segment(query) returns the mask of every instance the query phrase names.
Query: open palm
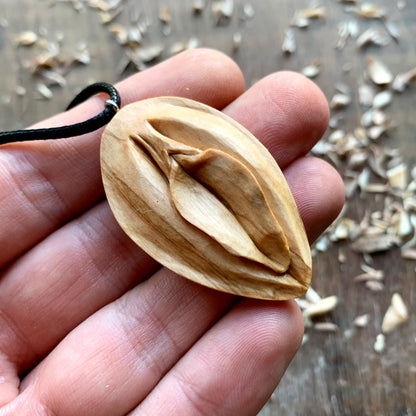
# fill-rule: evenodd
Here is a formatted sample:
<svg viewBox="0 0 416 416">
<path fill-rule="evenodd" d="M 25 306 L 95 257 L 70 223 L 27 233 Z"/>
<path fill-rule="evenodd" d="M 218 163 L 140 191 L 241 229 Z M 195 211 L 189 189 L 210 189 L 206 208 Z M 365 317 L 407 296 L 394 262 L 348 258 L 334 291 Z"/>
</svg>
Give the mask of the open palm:
<svg viewBox="0 0 416 416">
<path fill-rule="evenodd" d="M 242 299 L 199 286 L 161 267 L 130 240 L 117 225 L 106 202 L 100 178 L 99 155 L 100 131 L 76 138 L 53 141 L 23 143 L 3 146 L 0 153 L 0 415 L 112 415 L 255 415 L 276 386 L 300 344 L 303 328 L 301 316 L 295 302 L 277 302 Z M 301 75 L 285 72 L 270 75 L 246 91 L 240 70 L 229 58 L 211 50 L 196 50 L 184 53 L 126 80 L 118 85 L 123 104 L 154 96 L 173 95 L 188 97 L 221 109 L 246 127 L 267 146 L 283 170 L 298 206 L 310 240 L 315 239 L 337 215 L 343 202 L 343 190 L 339 175 L 323 161 L 305 156 L 325 130 L 328 117 L 327 103 L 317 87 Z M 102 111 L 103 97 L 95 97 L 71 110 L 41 123 L 36 127 L 68 124 L 85 119 Z"/>
</svg>

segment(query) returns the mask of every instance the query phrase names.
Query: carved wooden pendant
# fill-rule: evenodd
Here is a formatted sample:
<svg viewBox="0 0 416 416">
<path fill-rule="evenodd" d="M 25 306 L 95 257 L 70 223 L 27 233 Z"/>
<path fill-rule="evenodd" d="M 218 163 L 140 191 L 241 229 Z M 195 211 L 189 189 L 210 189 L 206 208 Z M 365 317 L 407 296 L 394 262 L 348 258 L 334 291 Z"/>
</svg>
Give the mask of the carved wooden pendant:
<svg viewBox="0 0 416 416">
<path fill-rule="evenodd" d="M 146 252 L 163 265 L 188 279 L 221 291 L 254 298 L 283 300 L 302 296 L 308 288 L 311 277 L 311 260 L 310 249 L 302 221 L 285 179 L 275 160 L 261 143 L 243 127 L 221 112 L 192 100 L 173 97 L 160 97 L 141 101 L 124 107 L 110 122 L 103 133 L 101 147 L 102 176 L 108 201 L 116 219 L 127 234 Z"/>
</svg>

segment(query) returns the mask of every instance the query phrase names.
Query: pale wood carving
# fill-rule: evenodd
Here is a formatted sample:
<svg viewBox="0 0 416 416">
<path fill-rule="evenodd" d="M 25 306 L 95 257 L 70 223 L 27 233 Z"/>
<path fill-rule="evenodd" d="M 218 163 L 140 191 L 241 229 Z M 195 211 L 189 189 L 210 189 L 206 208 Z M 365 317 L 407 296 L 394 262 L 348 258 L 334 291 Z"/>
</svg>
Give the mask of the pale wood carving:
<svg viewBox="0 0 416 416">
<path fill-rule="evenodd" d="M 162 97 L 141 101 L 127 106 L 118 112 L 103 133 L 101 148 L 102 175 L 107 198 L 116 219 L 127 234 L 145 251 L 163 265 L 183 276 L 201 284 L 221 291 L 255 298 L 284 300 L 304 295 L 311 280 L 311 260 L 310 249 L 301 218 L 284 177 L 275 161 L 263 145 L 248 131 L 229 117 L 210 107 L 191 100 L 173 97 Z"/>
</svg>

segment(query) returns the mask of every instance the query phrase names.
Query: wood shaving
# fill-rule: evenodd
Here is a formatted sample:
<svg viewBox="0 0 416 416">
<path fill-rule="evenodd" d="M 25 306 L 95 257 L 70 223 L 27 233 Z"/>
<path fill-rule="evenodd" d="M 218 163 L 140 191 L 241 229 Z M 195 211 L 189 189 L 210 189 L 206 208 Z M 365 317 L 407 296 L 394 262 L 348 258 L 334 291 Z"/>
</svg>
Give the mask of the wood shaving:
<svg viewBox="0 0 416 416">
<path fill-rule="evenodd" d="M 356 327 L 361 328 L 367 327 L 370 319 L 370 315 L 368 314 L 362 314 L 364 315 L 357 316 L 354 320 L 353 322 Z"/>
<path fill-rule="evenodd" d="M 339 329 L 337 325 L 335 323 L 329 322 L 320 322 L 314 324 L 313 327 L 315 330 L 323 332 L 335 332 Z"/>
<path fill-rule="evenodd" d="M 393 94 L 390 90 L 387 90 L 380 92 L 374 96 L 373 103 L 373 108 L 383 108 L 391 104 L 393 98 Z M 384 119 L 382 123 L 383 125 L 385 120 Z M 379 123 L 374 123 L 377 124 L 381 124 Z"/>
<path fill-rule="evenodd" d="M 285 31 L 284 38 L 282 45 L 282 49 L 283 53 L 290 55 L 296 52 L 296 44 L 295 33 L 293 29 L 289 28 Z"/>
<path fill-rule="evenodd" d="M 307 291 L 304 297 L 308 302 L 316 304 L 320 302 L 322 299 L 320 295 L 310 286 Z"/>
<path fill-rule="evenodd" d="M 384 284 L 381 282 L 370 280 L 365 283 L 366 288 L 374 292 L 380 292 L 384 290 L 385 288 Z"/>
<path fill-rule="evenodd" d="M 386 346 L 385 337 L 383 334 L 379 334 L 376 336 L 376 340 L 374 344 L 374 351 L 378 353 L 380 353 L 384 352 Z"/>
<path fill-rule="evenodd" d="M 161 44 L 155 44 L 144 47 L 135 48 L 131 48 L 126 51 L 126 55 L 131 63 L 135 65 L 138 70 L 142 70 L 146 68 L 146 64 L 150 63 L 158 59 L 161 55 L 165 47 Z"/>
<path fill-rule="evenodd" d="M 395 91 L 400 92 L 404 92 L 411 82 L 416 80 L 416 67 L 408 71 L 407 72 L 398 74 L 395 78 L 392 86 Z"/>
<path fill-rule="evenodd" d="M 301 73 L 305 76 L 311 79 L 316 78 L 320 73 L 320 66 L 318 62 L 314 62 L 309 65 L 305 67 L 301 70 Z"/>
<path fill-rule="evenodd" d="M 408 177 L 407 168 L 406 164 L 402 163 L 392 168 L 387 170 L 386 173 L 388 179 L 391 186 L 396 189 L 405 190 L 407 186 L 408 182 Z"/>
<path fill-rule="evenodd" d="M 308 319 L 318 316 L 326 314 L 330 312 L 335 309 L 338 303 L 338 296 L 330 296 L 320 300 L 319 302 L 312 304 L 303 311 L 304 318 Z"/>
<path fill-rule="evenodd" d="M 110 12 L 119 9 L 123 1 L 124 0 L 89 0 L 87 5 L 91 8 L 96 9 L 102 12 Z"/>
<path fill-rule="evenodd" d="M 233 34 L 232 41 L 232 53 L 236 53 L 240 48 L 242 40 L 242 36 L 241 32 L 236 32 Z"/>
<path fill-rule="evenodd" d="M 19 85 L 17 85 L 15 89 L 15 93 L 19 96 L 21 97 L 26 95 L 27 91 L 23 86 Z"/>
<path fill-rule="evenodd" d="M 403 259 L 408 260 L 416 260 L 416 249 L 406 249 L 408 250 L 404 250 L 401 255 Z"/>
<path fill-rule="evenodd" d="M 398 326 L 406 321 L 409 317 L 407 308 L 402 298 L 398 293 L 394 293 L 391 300 L 391 303 L 384 316 L 382 324 L 382 333 L 386 334 L 394 330 Z"/>
<path fill-rule="evenodd" d="M 338 93 L 333 96 L 330 102 L 330 107 L 333 109 L 342 109 L 348 106 L 351 102 L 351 98 L 348 94 Z"/>
<path fill-rule="evenodd" d="M 384 25 L 387 31 L 391 38 L 398 42 L 400 37 L 400 32 L 397 24 L 391 21 L 387 20 L 388 21 L 384 21 Z"/>
<path fill-rule="evenodd" d="M 128 28 L 127 33 L 127 44 L 130 48 L 134 48 L 142 45 L 143 39 L 142 33 L 141 32 L 139 28 L 135 26 L 132 26 Z"/>
<path fill-rule="evenodd" d="M 117 9 L 108 11 L 100 11 L 98 14 L 103 25 L 104 24 L 105 25 L 110 23 L 113 21 L 121 14 L 122 10 L 121 8 Z"/>
<path fill-rule="evenodd" d="M 38 40 L 38 36 L 35 32 L 31 31 L 24 31 L 14 37 L 14 41 L 17 45 L 24 46 L 30 46 L 34 45 L 37 41 Z"/>
<path fill-rule="evenodd" d="M 358 35 L 359 33 L 359 28 L 358 24 L 355 20 L 352 20 L 348 21 L 344 21 L 339 23 L 338 26 L 338 39 L 335 46 L 338 49 L 343 49 L 345 46 L 349 38 L 355 39 Z"/>
<path fill-rule="evenodd" d="M 356 7 L 352 7 L 348 9 L 347 10 L 354 13 L 358 16 L 365 19 L 381 19 L 385 18 L 386 14 L 386 10 L 380 7 L 375 4 L 369 2 L 365 2 L 360 5 Z"/>
<path fill-rule="evenodd" d="M 386 65 L 376 58 L 372 56 L 369 56 L 366 61 L 368 74 L 371 80 L 374 84 L 381 85 L 387 85 L 391 83 L 394 79 L 393 75 Z"/>
<path fill-rule="evenodd" d="M 109 31 L 113 34 L 119 45 L 126 45 L 128 42 L 129 37 L 128 36 L 128 31 L 125 26 L 118 24 L 113 24 L 109 27 Z"/>
<path fill-rule="evenodd" d="M 230 20 L 234 12 L 234 0 L 222 0 L 218 1 L 214 1 L 212 4 L 212 11 L 214 18 L 215 24 L 217 25 L 221 24 L 226 23 Z"/>
<path fill-rule="evenodd" d="M 296 11 L 292 19 L 290 24 L 293 26 L 304 29 L 308 27 L 310 23 L 310 20 L 304 15 L 302 11 Z"/>
<path fill-rule="evenodd" d="M 372 236 L 370 235 L 367 236 L 365 235 L 352 242 L 351 246 L 352 250 L 356 251 L 360 253 L 373 253 L 386 251 L 400 244 L 400 240 L 398 236 L 384 234 Z"/>
<path fill-rule="evenodd" d="M 309 19 L 324 19 L 327 17 L 327 13 L 325 8 L 321 6 L 317 5 L 316 6 L 312 6 L 308 8 L 302 10 L 301 13 L 303 16 Z"/>
<path fill-rule="evenodd" d="M 168 25 L 171 23 L 171 14 L 170 9 L 167 5 L 163 5 L 160 9 L 159 15 L 159 19 L 163 24 Z"/>
<path fill-rule="evenodd" d="M 374 98 L 376 94 L 376 91 L 373 85 L 372 85 L 364 83 L 359 85 L 358 90 L 359 101 L 361 106 L 368 107 L 372 105 L 374 101 Z"/>
<path fill-rule="evenodd" d="M 192 9 L 195 14 L 198 14 L 202 13 L 205 7 L 205 1 L 203 0 L 194 0 L 192 4 Z"/>
<path fill-rule="evenodd" d="M 198 38 L 192 37 L 186 42 L 176 42 L 171 46 L 170 51 L 170 55 L 174 55 L 185 50 L 193 49 L 198 47 L 200 43 Z"/>
<path fill-rule="evenodd" d="M 358 48 L 363 48 L 369 45 L 383 46 L 387 46 L 390 42 L 390 36 L 384 31 L 382 29 L 370 27 L 361 34 L 356 40 L 356 44 Z"/>
<path fill-rule="evenodd" d="M 243 7 L 243 13 L 245 18 L 250 19 L 254 17 L 255 15 L 255 10 L 252 4 L 248 3 L 245 3 Z"/>
<path fill-rule="evenodd" d="M 50 100 L 53 96 L 51 89 L 49 89 L 46 85 L 42 83 L 38 83 L 36 86 L 36 89 L 38 93 L 39 93 L 41 98 Z"/>
<path fill-rule="evenodd" d="M 359 282 L 365 281 L 364 282 L 371 280 L 372 281 L 382 281 L 384 278 L 384 271 L 382 270 L 377 270 L 372 268 L 368 268 L 365 273 L 363 273 L 354 277 L 354 281 Z"/>
</svg>

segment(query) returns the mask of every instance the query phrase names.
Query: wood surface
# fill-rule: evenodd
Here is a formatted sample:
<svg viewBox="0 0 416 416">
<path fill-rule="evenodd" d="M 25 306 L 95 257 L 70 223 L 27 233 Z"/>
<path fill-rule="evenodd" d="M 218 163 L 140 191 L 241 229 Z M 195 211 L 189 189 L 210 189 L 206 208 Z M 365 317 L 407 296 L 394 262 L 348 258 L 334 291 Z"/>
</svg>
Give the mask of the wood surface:
<svg viewBox="0 0 416 416">
<path fill-rule="evenodd" d="M 375 292 L 352 279 L 361 272 L 362 256 L 349 249 L 348 243 L 339 243 L 314 257 L 312 286 L 322 296 L 338 295 L 340 303 L 333 312 L 321 320 L 337 323 L 336 332 L 325 332 L 307 328 L 308 338 L 291 365 L 279 387 L 261 412 L 261 416 L 282 415 L 416 415 L 416 290 L 415 261 L 403 261 L 397 248 L 373 257 L 373 267 L 385 271 L 384 290 Z M 297 9 L 308 7 L 309 0 L 235 0 L 235 15 L 226 23 L 216 26 L 209 8 L 199 17 L 192 16 L 191 1 L 159 0 L 125 2 L 131 13 L 120 15 L 117 21 L 126 24 L 133 13 L 142 13 L 151 18 L 152 24 L 145 39 L 146 45 L 162 42 L 166 48 L 160 59 L 169 57 L 169 48 L 174 42 L 196 37 L 202 46 L 214 47 L 232 55 L 245 74 L 248 86 L 265 75 L 280 69 L 300 70 L 315 60 L 319 60 L 321 72 L 315 80 L 330 100 L 336 83 L 342 81 L 355 91 L 363 73 L 366 55 L 380 56 L 395 74 L 416 66 L 416 5 L 414 1 L 377 0 L 377 4 L 387 8 L 389 20 L 397 23 L 400 33 L 399 43 L 392 42 L 386 47 L 370 47 L 360 52 L 350 40 L 342 51 L 335 48 L 340 23 L 354 18 L 345 9 L 345 5 L 333 0 L 320 1 L 327 11 L 326 19 L 313 20 L 309 28 L 296 31 L 298 47 L 293 56 L 284 56 L 281 51 L 283 35 Z M 95 11 L 76 12 L 69 3 L 38 0 L 0 0 L 0 128 L 4 130 L 27 126 L 64 108 L 77 90 L 95 80 L 113 82 L 131 73 L 131 69 L 121 75 L 119 71 L 124 52 L 101 23 Z M 32 48 L 15 47 L 13 36 L 24 30 L 42 31 L 52 37 L 63 37 L 62 48 L 69 51 L 79 42 L 86 41 L 92 56 L 90 65 L 74 67 L 67 77 L 67 86 L 53 89 L 53 99 L 39 101 L 35 87 L 37 81 L 24 66 L 34 53 Z M 407 164 L 414 166 L 416 159 L 415 130 L 416 86 L 412 85 L 405 93 L 396 96 L 387 111 L 396 124 L 393 132 L 383 139 L 386 145 L 398 148 Z M 400 292 L 411 316 L 407 322 L 386 336 L 386 347 L 383 353 L 376 353 L 373 347 L 376 337 L 381 331 L 382 319 L 394 292 Z M 380 196 L 365 200 L 357 194 L 350 203 L 350 209 L 357 221 L 363 217 L 365 210 L 379 203 Z M 342 127 L 348 130 L 356 126 L 362 113 L 358 104 L 357 96 L 353 94 L 353 101 L 344 114 Z M 169 5 L 172 14 L 171 35 L 164 35 L 157 17 L 160 5 Z M 357 328 L 352 324 L 355 317 L 366 313 L 371 316 L 366 328 Z M 256 12 L 251 19 L 239 19 L 244 4 L 251 4 Z M 232 53 L 232 36 L 238 31 L 243 35 L 239 51 Z M 23 97 L 16 94 L 16 86 L 23 86 L 27 92 Z M 337 259 L 341 248 L 347 258 L 341 265 Z M 361 30 L 375 22 L 359 21 Z"/>
</svg>

